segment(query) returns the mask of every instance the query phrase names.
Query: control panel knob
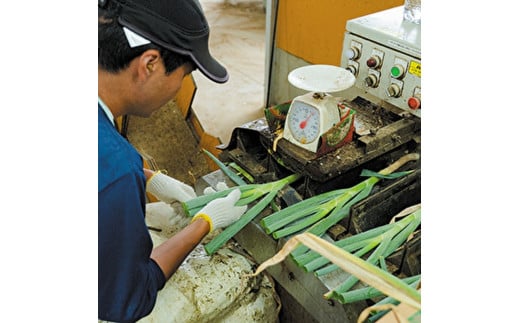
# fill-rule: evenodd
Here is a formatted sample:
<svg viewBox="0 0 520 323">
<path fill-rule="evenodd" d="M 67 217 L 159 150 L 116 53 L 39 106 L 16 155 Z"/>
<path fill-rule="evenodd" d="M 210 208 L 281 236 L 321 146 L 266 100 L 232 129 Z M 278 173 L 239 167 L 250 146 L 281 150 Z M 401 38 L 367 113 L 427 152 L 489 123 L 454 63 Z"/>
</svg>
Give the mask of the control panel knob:
<svg viewBox="0 0 520 323">
<path fill-rule="evenodd" d="M 399 64 L 395 64 L 391 69 L 390 73 L 393 78 L 399 79 L 403 77 L 405 71 L 403 66 Z"/>
<path fill-rule="evenodd" d="M 415 97 L 410 97 L 407 102 L 409 107 L 413 110 L 416 110 L 420 108 L 421 106 L 421 102 L 420 98 L 413 96 Z"/>
<path fill-rule="evenodd" d="M 355 60 L 360 57 L 360 52 L 358 48 L 356 47 L 351 47 L 346 51 L 346 55 L 348 59 Z"/>
<path fill-rule="evenodd" d="M 367 66 L 374 69 L 380 67 L 382 59 L 377 55 L 372 55 L 366 62 Z"/>
<path fill-rule="evenodd" d="M 378 79 L 376 75 L 372 74 L 369 74 L 365 79 L 364 81 L 366 86 L 374 88 L 377 87 L 378 83 Z"/>
<path fill-rule="evenodd" d="M 357 70 L 356 66 L 352 65 L 348 65 L 346 68 L 346 70 L 348 70 L 350 72 L 355 76 L 357 75 Z"/>
<path fill-rule="evenodd" d="M 387 89 L 386 92 L 389 97 L 394 97 L 396 98 L 400 96 L 401 94 L 401 88 L 396 84 L 390 84 Z"/>
</svg>

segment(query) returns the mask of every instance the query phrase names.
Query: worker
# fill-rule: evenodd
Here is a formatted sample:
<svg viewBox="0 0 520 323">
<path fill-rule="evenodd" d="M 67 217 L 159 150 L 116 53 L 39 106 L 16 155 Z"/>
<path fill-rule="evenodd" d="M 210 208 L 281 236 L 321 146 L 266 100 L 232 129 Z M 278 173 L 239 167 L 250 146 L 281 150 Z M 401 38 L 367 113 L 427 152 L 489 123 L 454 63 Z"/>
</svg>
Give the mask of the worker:
<svg viewBox="0 0 520 323">
<path fill-rule="evenodd" d="M 197 69 L 214 82 L 223 83 L 229 79 L 225 68 L 211 56 L 208 46 L 209 27 L 200 4 L 195 0 L 98 0 L 98 319 L 115 322 L 134 322 L 148 315 L 154 307 L 158 292 L 191 252 L 209 232 L 229 225 L 238 219 L 246 210 L 246 206 L 234 206 L 240 197 L 240 192 L 237 188 L 227 196 L 211 201 L 195 215 L 189 225 L 160 245 L 154 248 L 145 221 L 146 191 L 165 203 L 184 202 L 197 196 L 192 187 L 162 173 L 144 169 L 142 158 L 134 148 L 116 129 L 114 119 L 125 115 L 148 116 L 174 98 L 180 87 L 184 77 Z"/>
</svg>

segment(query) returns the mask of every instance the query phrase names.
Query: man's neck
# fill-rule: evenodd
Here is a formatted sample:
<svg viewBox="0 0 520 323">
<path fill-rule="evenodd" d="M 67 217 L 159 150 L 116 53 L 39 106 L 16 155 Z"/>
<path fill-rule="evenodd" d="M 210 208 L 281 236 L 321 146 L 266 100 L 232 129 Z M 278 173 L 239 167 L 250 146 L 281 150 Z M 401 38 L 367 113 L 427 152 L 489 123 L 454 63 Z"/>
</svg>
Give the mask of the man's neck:
<svg viewBox="0 0 520 323">
<path fill-rule="evenodd" d="M 115 119 L 125 114 L 125 103 L 128 98 L 128 84 L 125 76 L 125 72 L 111 73 L 98 68 L 98 96 L 105 104 L 109 109 Z"/>
</svg>

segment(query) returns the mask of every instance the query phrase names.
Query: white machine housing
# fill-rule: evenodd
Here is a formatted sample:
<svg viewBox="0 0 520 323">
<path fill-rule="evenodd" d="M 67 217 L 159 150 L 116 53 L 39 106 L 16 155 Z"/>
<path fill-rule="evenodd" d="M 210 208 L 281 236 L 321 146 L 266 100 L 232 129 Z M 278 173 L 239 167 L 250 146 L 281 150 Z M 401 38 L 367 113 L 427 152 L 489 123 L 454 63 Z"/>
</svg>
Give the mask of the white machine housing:
<svg viewBox="0 0 520 323">
<path fill-rule="evenodd" d="M 386 103 L 419 117 L 421 116 L 420 102 L 421 98 L 421 24 L 416 24 L 403 20 L 403 5 L 379 12 L 347 21 L 340 66 L 352 72 L 357 77 L 354 86 L 347 90 L 344 96 L 350 100 L 360 96 L 374 103 L 382 105 Z"/>
</svg>

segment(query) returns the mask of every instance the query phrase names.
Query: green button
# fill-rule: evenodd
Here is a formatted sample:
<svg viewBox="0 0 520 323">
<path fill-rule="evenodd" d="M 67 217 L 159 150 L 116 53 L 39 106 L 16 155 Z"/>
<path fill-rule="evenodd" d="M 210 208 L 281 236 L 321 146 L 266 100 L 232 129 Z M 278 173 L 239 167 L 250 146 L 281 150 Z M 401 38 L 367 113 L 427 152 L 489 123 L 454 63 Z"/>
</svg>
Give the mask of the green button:
<svg viewBox="0 0 520 323">
<path fill-rule="evenodd" d="M 391 68 L 391 75 L 394 77 L 399 77 L 401 74 L 401 70 L 397 67 L 395 66 Z"/>
</svg>

